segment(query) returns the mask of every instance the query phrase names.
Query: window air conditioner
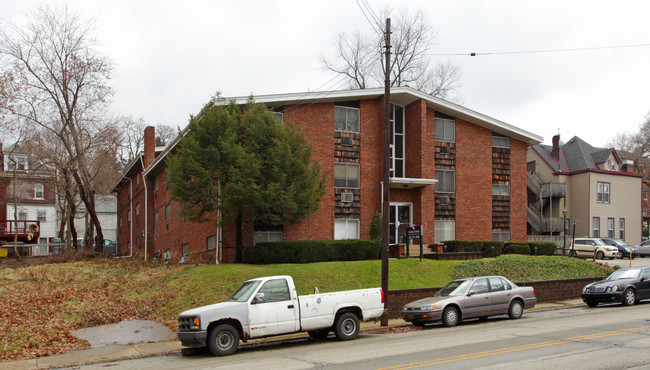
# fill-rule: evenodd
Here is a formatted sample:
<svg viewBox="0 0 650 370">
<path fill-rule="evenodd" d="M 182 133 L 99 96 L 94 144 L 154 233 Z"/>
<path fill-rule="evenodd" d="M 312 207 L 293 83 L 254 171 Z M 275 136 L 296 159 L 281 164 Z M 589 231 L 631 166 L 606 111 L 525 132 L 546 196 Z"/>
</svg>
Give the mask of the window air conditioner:
<svg viewBox="0 0 650 370">
<path fill-rule="evenodd" d="M 347 192 L 345 193 L 341 193 L 341 202 L 348 203 L 354 202 L 353 201 L 353 193 Z"/>
</svg>

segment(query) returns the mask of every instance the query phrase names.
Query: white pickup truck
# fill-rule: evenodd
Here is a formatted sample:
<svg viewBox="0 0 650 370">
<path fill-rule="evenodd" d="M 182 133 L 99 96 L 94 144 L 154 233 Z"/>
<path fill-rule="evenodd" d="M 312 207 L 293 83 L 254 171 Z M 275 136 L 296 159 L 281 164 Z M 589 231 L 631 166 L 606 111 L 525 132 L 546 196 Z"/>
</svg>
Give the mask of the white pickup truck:
<svg viewBox="0 0 650 370">
<path fill-rule="evenodd" d="M 325 338 L 332 330 L 341 341 L 355 339 L 359 332 L 359 320 L 366 321 L 379 318 L 384 312 L 384 294 L 381 288 L 355 290 L 298 296 L 293 280 L 290 276 L 272 276 L 258 278 L 247 281 L 225 302 L 205 306 L 182 312 L 178 317 L 179 330 L 177 335 L 183 346 L 190 347 L 207 347 L 214 356 L 230 355 L 238 349 L 240 339 L 245 342 L 249 339 L 306 331 L 312 338 Z"/>
</svg>

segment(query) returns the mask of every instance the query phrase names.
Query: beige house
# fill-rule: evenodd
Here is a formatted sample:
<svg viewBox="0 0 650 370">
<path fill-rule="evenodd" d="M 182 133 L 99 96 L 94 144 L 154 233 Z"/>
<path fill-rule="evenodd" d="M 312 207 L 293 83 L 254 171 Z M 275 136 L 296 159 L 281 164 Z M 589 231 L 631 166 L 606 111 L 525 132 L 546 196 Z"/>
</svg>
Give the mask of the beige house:
<svg viewBox="0 0 650 370">
<path fill-rule="evenodd" d="M 552 146 L 540 144 L 529 147 L 527 152 L 528 168 L 528 235 L 537 235 L 562 236 L 565 231 L 568 238 L 573 235 L 574 224 L 576 237 L 608 237 L 624 239 L 629 245 L 638 245 L 641 241 L 641 207 L 642 175 L 632 172 L 632 164 L 621 160 L 614 149 L 596 148 L 575 136 L 565 144 L 560 143 L 559 136 L 554 136 Z"/>
</svg>

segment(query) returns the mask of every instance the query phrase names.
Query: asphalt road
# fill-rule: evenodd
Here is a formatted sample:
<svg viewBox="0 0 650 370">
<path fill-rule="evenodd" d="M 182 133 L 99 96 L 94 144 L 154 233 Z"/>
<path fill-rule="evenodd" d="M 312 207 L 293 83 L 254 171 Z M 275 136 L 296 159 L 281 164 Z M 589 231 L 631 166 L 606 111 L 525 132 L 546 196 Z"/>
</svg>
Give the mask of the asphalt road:
<svg viewBox="0 0 650 370">
<path fill-rule="evenodd" d="M 650 362 L 650 302 L 627 307 L 616 304 L 591 308 L 583 307 L 550 311 L 526 312 L 520 320 L 510 320 L 505 317 L 492 318 L 485 322 L 470 321 L 453 328 L 447 328 L 437 325 L 390 334 L 364 333 L 355 341 L 341 342 L 332 337 L 319 341 L 309 339 L 305 336 L 293 340 L 275 341 L 262 345 L 244 346 L 232 356 L 216 358 L 203 353 L 191 356 L 172 355 L 92 365 L 84 368 L 150 369 L 252 368 L 257 369 L 410 369 L 414 368 L 493 369 L 534 369 L 565 368 L 584 369 L 649 368 Z"/>
</svg>

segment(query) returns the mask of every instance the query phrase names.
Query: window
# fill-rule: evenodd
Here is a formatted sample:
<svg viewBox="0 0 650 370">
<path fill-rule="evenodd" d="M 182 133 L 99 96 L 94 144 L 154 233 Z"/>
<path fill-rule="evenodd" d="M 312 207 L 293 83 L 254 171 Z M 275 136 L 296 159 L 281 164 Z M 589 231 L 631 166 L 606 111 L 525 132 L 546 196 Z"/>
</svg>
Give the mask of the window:
<svg viewBox="0 0 650 370">
<path fill-rule="evenodd" d="M 510 148 L 510 138 L 508 137 L 496 135 L 493 134 L 492 139 L 492 145 L 493 147 L 504 148 Z"/>
<path fill-rule="evenodd" d="M 153 190 L 154 192 L 158 190 L 159 186 L 159 179 L 157 175 L 154 179 L 153 188 Z"/>
<path fill-rule="evenodd" d="M 290 300 L 289 288 L 285 279 L 276 279 L 267 281 L 260 289 L 258 293 L 263 293 L 264 295 L 263 299 L 260 299 L 259 303 L 265 303 L 286 301 Z"/>
<path fill-rule="evenodd" d="M 140 183 L 140 176 L 137 176 L 136 174 L 136 185 L 139 185 Z"/>
<path fill-rule="evenodd" d="M 335 187 L 348 188 L 359 188 L 359 181 L 360 173 L 359 165 L 357 164 L 335 163 Z"/>
<path fill-rule="evenodd" d="M 18 220 L 27 220 L 27 213 L 23 211 L 19 211 L 18 214 Z"/>
<path fill-rule="evenodd" d="M 346 107 L 340 106 L 335 106 L 335 131 L 355 132 L 358 133 L 360 124 L 360 110 L 357 108 Z"/>
<path fill-rule="evenodd" d="M 491 277 L 489 278 L 488 279 L 490 284 L 491 292 L 503 291 L 506 290 L 503 282 L 501 278 L 499 277 Z"/>
<path fill-rule="evenodd" d="M 644 191 L 643 194 L 643 200 L 646 201 L 648 200 L 647 191 Z"/>
<path fill-rule="evenodd" d="M 5 155 L 5 171 L 28 171 L 28 160 L 27 156 L 13 156 Z"/>
<path fill-rule="evenodd" d="M 596 238 L 600 237 L 600 219 L 601 218 L 595 217 L 593 219 L 593 237 Z"/>
<path fill-rule="evenodd" d="M 140 205 L 138 202 L 136 205 L 136 216 L 139 216 L 140 212 Z"/>
<path fill-rule="evenodd" d="M 625 240 L 625 220 L 624 218 L 620 218 L 619 221 L 619 238 L 623 240 Z"/>
<path fill-rule="evenodd" d="M 614 218 L 608 218 L 607 222 L 608 232 L 608 238 L 614 238 L 615 236 L 614 224 L 615 222 Z"/>
<path fill-rule="evenodd" d="M 44 188 L 43 184 L 35 184 L 34 189 L 34 199 L 44 199 Z"/>
<path fill-rule="evenodd" d="M 509 185 L 505 184 L 493 184 L 492 187 L 492 195 L 495 196 L 509 196 L 510 194 L 509 189 Z"/>
<path fill-rule="evenodd" d="M 169 220 L 171 215 L 171 206 L 169 203 L 165 208 L 165 220 Z"/>
<path fill-rule="evenodd" d="M 359 239 L 359 226 L 360 224 L 358 219 L 335 219 L 335 240 L 350 239 Z"/>
<path fill-rule="evenodd" d="M 214 250 L 216 247 L 216 235 L 211 235 L 213 236 L 208 236 L 206 240 L 207 246 L 207 250 Z"/>
<path fill-rule="evenodd" d="M 283 112 L 271 112 L 272 115 L 275 120 L 279 123 L 283 123 Z"/>
<path fill-rule="evenodd" d="M 37 220 L 42 222 L 46 222 L 47 221 L 46 216 L 46 211 L 39 211 L 41 210 L 37 211 Z"/>
<path fill-rule="evenodd" d="M 154 214 L 154 230 L 157 230 L 159 226 L 159 214 L 160 213 L 156 212 Z"/>
<path fill-rule="evenodd" d="M 259 231 L 255 230 L 254 233 L 254 244 L 262 243 L 267 242 L 278 242 L 283 240 L 283 231 L 276 231 L 270 230 L 266 231 L 262 230 Z"/>
<path fill-rule="evenodd" d="M 188 256 L 189 254 L 189 244 L 187 243 L 182 245 L 182 255 L 184 256 Z"/>
<path fill-rule="evenodd" d="M 493 231 L 492 234 L 492 240 L 495 241 L 503 241 L 505 242 L 510 241 L 510 232 L 508 231 Z"/>
<path fill-rule="evenodd" d="M 455 142 L 455 122 L 453 119 L 435 118 L 435 141 Z"/>
<path fill-rule="evenodd" d="M 435 235 L 435 241 L 440 242 L 448 240 L 455 240 L 455 222 L 450 220 L 436 220 L 434 229 Z"/>
<path fill-rule="evenodd" d="M 131 221 L 131 212 L 130 209 L 127 213 L 127 221 Z"/>
<path fill-rule="evenodd" d="M 439 193 L 441 192 L 446 193 L 451 193 L 455 191 L 455 170 L 437 169 L 435 171 L 435 179 L 439 181 L 435 186 L 435 191 Z"/>
<path fill-rule="evenodd" d="M 404 108 L 391 103 L 390 116 L 390 128 L 391 132 L 390 141 L 390 177 L 405 177 L 404 156 L 405 146 L 404 142 L 405 138 L 404 119 Z"/>
<path fill-rule="evenodd" d="M 474 292 L 475 294 L 479 294 L 488 293 L 489 291 L 488 281 L 487 278 L 482 278 L 475 281 L 470 290 L 470 292 Z"/>
<path fill-rule="evenodd" d="M 119 217 L 119 227 L 122 227 L 123 222 L 122 221 L 122 217 Z"/>
<path fill-rule="evenodd" d="M 610 203 L 610 183 L 598 182 L 597 185 L 597 202 L 600 203 Z"/>
</svg>

